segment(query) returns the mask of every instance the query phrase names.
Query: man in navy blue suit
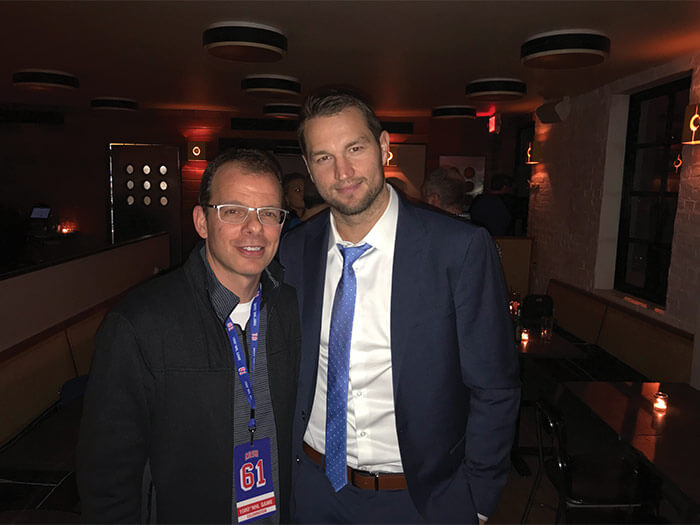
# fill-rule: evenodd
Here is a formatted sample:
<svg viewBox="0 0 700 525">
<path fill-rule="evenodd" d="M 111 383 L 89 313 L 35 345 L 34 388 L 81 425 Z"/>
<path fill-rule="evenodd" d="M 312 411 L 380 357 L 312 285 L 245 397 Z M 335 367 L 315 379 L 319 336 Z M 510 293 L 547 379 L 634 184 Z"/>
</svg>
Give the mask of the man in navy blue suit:
<svg viewBox="0 0 700 525">
<path fill-rule="evenodd" d="M 286 269 L 286 281 L 296 287 L 302 320 L 302 353 L 293 440 L 296 463 L 293 477 L 292 518 L 299 522 L 414 523 L 474 523 L 485 520 L 495 509 L 507 477 L 520 393 L 517 358 L 508 311 L 504 279 L 495 247 L 487 231 L 410 203 L 384 182 L 383 165 L 389 156 L 389 138 L 370 106 L 350 93 L 332 91 L 309 98 L 304 105 L 298 138 L 313 182 L 331 208 L 288 234 L 281 247 L 280 258 Z"/>
</svg>

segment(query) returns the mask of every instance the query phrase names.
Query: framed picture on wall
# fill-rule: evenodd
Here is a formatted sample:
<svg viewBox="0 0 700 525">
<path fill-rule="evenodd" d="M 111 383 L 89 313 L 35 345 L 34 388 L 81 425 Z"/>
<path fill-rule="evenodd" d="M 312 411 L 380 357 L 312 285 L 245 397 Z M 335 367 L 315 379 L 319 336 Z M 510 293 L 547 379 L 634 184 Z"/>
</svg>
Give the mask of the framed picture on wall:
<svg viewBox="0 0 700 525">
<path fill-rule="evenodd" d="M 468 182 L 471 182 L 470 188 L 467 194 L 473 196 L 482 193 L 484 189 L 485 157 L 455 156 L 439 156 L 439 166 L 452 166 L 458 169 L 464 175 Z"/>
</svg>

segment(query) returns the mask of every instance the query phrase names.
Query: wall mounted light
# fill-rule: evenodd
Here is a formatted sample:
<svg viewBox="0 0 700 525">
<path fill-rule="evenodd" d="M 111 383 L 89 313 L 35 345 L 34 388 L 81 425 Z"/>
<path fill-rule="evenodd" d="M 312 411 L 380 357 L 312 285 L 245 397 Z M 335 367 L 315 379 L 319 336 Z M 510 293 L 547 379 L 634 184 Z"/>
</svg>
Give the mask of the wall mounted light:
<svg viewBox="0 0 700 525">
<path fill-rule="evenodd" d="M 525 164 L 530 165 L 535 165 L 541 163 L 541 146 L 539 142 L 532 140 L 534 141 L 529 141 L 528 146 L 526 153 Z"/>
<path fill-rule="evenodd" d="M 187 160 L 191 161 L 201 160 L 206 161 L 206 142 L 198 141 L 187 141 Z"/>
<path fill-rule="evenodd" d="M 683 144 L 694 145 L 700 144 L 700 117 L 699 110 L 700 104 L 690 104 L 686 109 L 683 122 L 682 141 Z"/>
</svg>

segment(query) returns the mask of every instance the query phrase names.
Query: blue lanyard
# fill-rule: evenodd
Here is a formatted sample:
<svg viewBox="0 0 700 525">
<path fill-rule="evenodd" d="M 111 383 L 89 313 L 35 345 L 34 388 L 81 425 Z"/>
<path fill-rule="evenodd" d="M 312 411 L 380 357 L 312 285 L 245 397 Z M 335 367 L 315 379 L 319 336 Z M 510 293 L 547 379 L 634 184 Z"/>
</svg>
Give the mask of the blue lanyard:
<svg viewBox="0 0 700 525">
<path fill-rule="evenodd" d="M 251 444 L 252 442 L 256 428 L 255 413 L 255 400 L 252 385 L 252 376 L 254 372 L 258 342 L 260 309 L 261 295 L 261 287 L 259 286 L 258 291 L 252 303 L 251 310 L 250 326 L 251 334 L 251 348 L 250 373 L 249 373 L 242 346 L 235 328 L 233 321 L 229 318 L 225 324 L 233 354 L 236 369 L 241 385 L 249 404 L 251 411 L 248 427 L 251 434 Z"/>
</svg>

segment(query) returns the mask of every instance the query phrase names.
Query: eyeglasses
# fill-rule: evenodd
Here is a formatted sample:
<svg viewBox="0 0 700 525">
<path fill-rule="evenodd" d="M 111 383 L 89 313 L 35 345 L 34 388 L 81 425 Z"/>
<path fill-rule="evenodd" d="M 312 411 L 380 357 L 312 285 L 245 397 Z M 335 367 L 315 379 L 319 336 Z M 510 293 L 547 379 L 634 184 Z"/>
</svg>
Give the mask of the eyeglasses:
<svg viewBox="0 0 700 525">
<path fill-rule="evenodd" d="M 243 224 L 247 219 L 250 211 L 255 211 L 258 219 L 261 224 L 265 226 L 278 226 L 283 223 L 288 213 L 287 210 L 274 207 L 261 207 L 257 208 L 234 204 L 217 204 L 219 205 L 206 204 L 205 207 L 209 208 L 213 208 L 217 210 L 218 218 L 223 222 L 231 224 Z"/>
</svg>

